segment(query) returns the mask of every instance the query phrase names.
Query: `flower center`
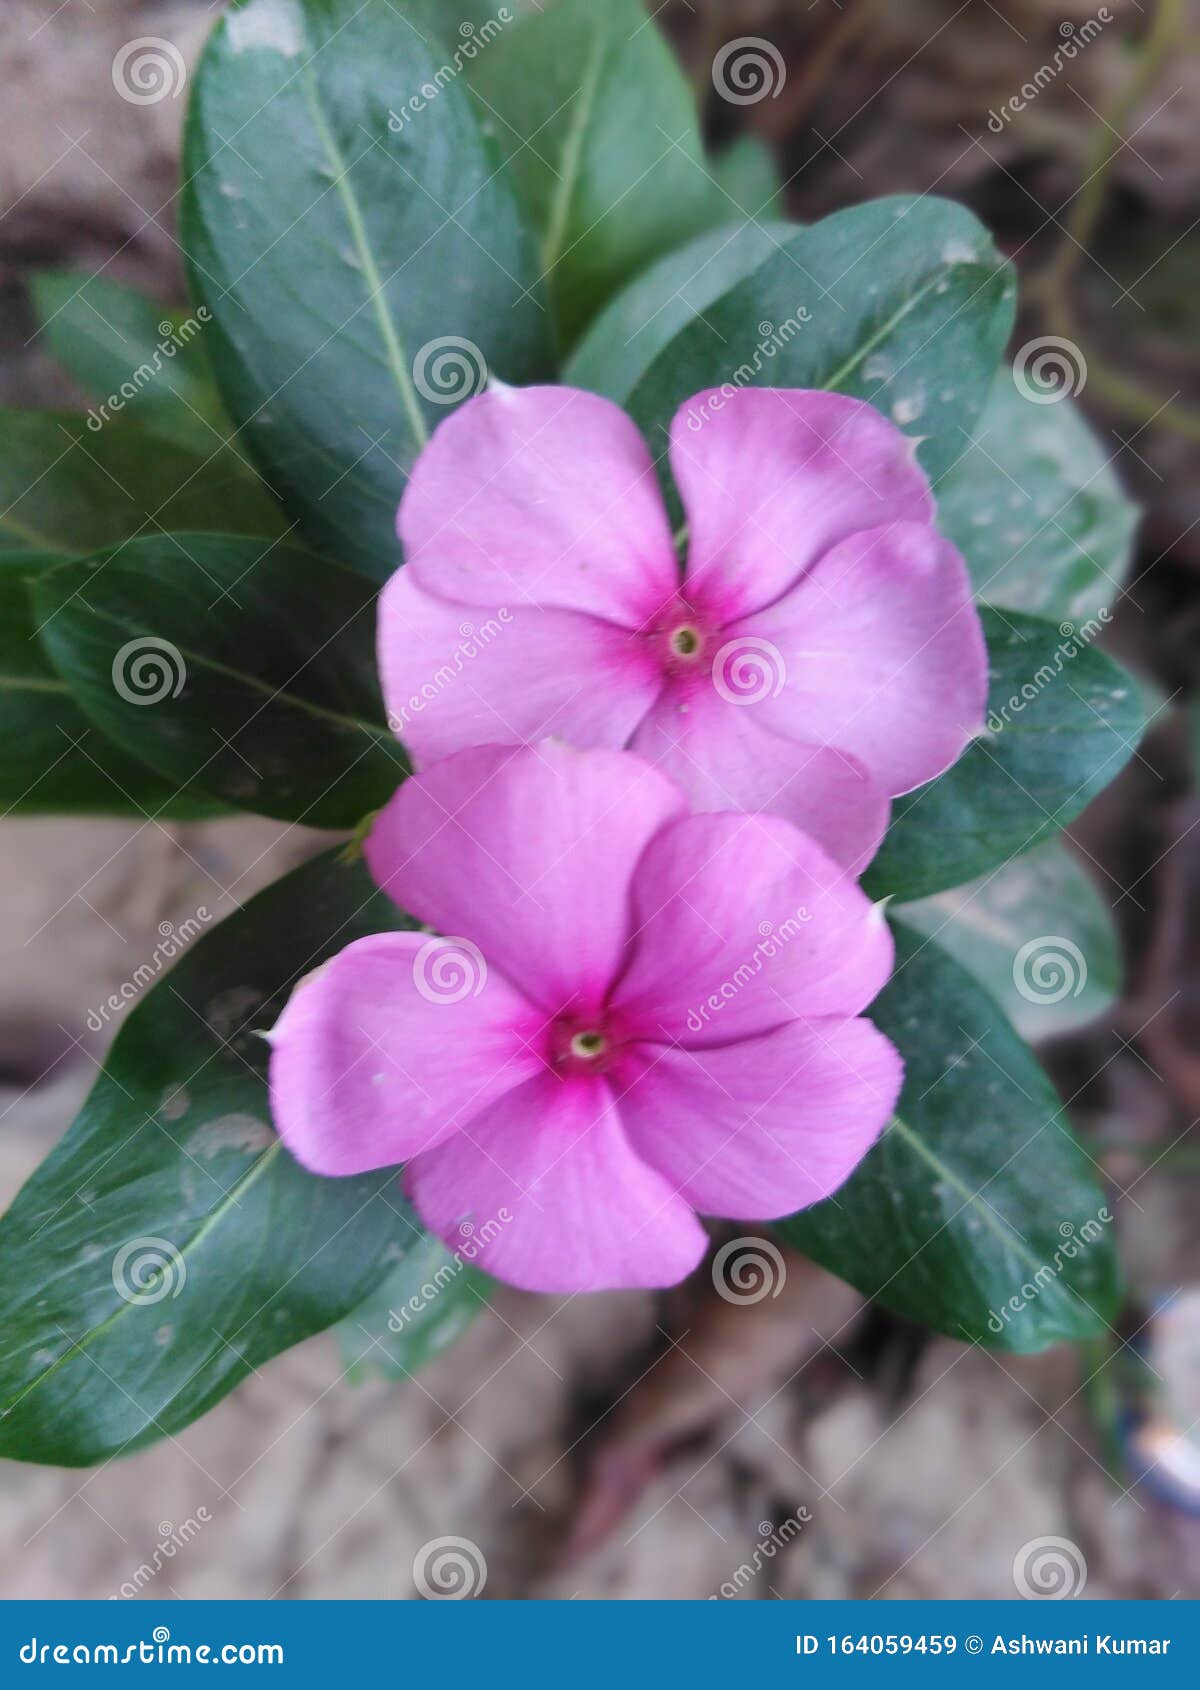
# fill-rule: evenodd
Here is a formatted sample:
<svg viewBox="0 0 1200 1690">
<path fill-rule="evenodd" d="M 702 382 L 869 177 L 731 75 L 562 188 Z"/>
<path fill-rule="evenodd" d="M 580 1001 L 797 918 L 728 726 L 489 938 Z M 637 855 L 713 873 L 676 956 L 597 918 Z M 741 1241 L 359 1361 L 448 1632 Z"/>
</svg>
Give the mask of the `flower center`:
<svg viewBox="0 0 1200 1690">
<path fill-rule="evenodd" d="M 593 1009 L 560 1015 L 549 1028 L 548 1061 L 560 1075 L 594 1076 L 605 1072 L 616 1055 L 621 1040 L 619 1032 L 609 1025 L 605 1013 Z"/>
<path fill-rule="evenodd" d="M 595 1061 L 604 1055 L 609 1043 L 602 1032 L 593 1029 L 577 1032 L 571 1038 L 569 1044 L 570 1053 L 577 1058 L 587 1061 Z"/>
<path fill-rule="evenodd" d="M 676 658 L 686 660 L 696 657 L 701 648 L 702 638 L 698 629 L 692 625 L 684 624 L 674 629 L 669 635 L 668 644 L 671 654 Z"/>
</svg>

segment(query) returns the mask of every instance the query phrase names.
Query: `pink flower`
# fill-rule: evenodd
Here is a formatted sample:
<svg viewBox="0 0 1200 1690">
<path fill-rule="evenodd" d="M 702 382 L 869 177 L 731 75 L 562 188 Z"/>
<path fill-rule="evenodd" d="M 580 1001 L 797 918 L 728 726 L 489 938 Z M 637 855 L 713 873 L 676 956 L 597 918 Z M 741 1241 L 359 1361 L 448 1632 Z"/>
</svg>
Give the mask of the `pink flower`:
<svg viewBox="0 0 1200 1690">
<path fill-rule="evenodd" d="M 695 1212 L 760 1221 L 790 1213 L 835 1191 L 866 1152 L 892 1114 L 902 1064 L 890 1042 L 859 1014 L 886 981 L 893 954 L 883 915 L 812 841 L 776 816 L 689 813 L 682 790 L 634 755 L 545 743 L 531 748 L 476 747 L 435 764 L 403 785 L 375 821 L 365 852 L 378 885 L 444 936 L 392 931 L 356 941 L 297 987 L 271 1037 L 271 1106 L 283 1141 L 302 1164 L 321 1175 L 348 1175 L 407 1161 L 406 1189 L 426 1226 L 496 1276 L 528 1289 L 561 1292 L 675 1283 L 698 1264 L 707 1242 Z"/>
<path fill-rule="evenodd" d="M 389 714 L 419 768 L 473 744 L 535 742 L 551 733 L 583 747 L 628 747 L 674 776 L 698 810 L 763 810 L 786 816 L 857 873 L 871 857 L 887 825 L 890 798 L 941 774 L 983 724 L 987 658 L 963 560 L 933 527 L 933 501 L 909 440 L 866 403 L 828 392 L 747 389 L 698 394 L 677 413 L 670 435 L 670 466 L 688 518 L 687 569 L 682 573 L 650 455 L 631 419 L 609 401 L 571 388 L 500 388 L 476 396 L 442 424 L 414 467 L 397 519 L 408 562 L 383 589 L 378 653 Z"/>
</svg>

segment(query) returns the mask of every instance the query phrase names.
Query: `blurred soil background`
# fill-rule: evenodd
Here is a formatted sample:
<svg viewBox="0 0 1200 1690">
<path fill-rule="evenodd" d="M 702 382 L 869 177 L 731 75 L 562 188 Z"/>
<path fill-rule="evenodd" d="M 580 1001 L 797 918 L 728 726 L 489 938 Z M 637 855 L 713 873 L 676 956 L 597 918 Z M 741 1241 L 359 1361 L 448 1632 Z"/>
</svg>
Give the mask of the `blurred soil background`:
<svg viewBox="0 0 1200 1690">
<path fill-rule="evenodd" d="M 487 1555 L 487 1596 L 706 1597 L 761 1550 L 741 1597 L 1010 1597 L 1020 1550 L 1039 1537 L 1067 1538 L 1087 1556 L 1087 1596 L 1200 1596 L 1200 1520 L 1150 1493 L 1121 1460 L 1123 1361 L 1061 1349 L 1037 1358 L 1003 1357 L 919 1333 L 793 1257 L 780 1296 L 731 1307 L 700 1277 L 696 1290 L 548 1302 L 508 1293 L 411 1384 L 344 1383 L 337 1342 L 324 1336 L 279 1359 L 181 1437 L 89 1473 L 0 1464 L 0 1596 L 101 1597 L 116 1593 L 189 1520 L 200 1525 L 142 1588 L 145 1597 L 409 1597 L 419 1547 L 442 1535 L 469 1538 Z M 1089 376 L 1080 401 L 1145 514 L 1130 586 L 1116 604 L 1110 646 L 1158 689 L 1163 703 L 1143 751 L 1076 829 L 1127 949 L 1127 991 L 1115 1011 L 1043 1052 L 1093 1155 L 1107 1168 L 1131 1290 L 1122 1341 L 1136 1340 L 1160 1300 L 1200 1283 L 1200 808 L 1195 781 L 1200 633 L 1200 16 L 1191 5 L 1109 0 L 1105 29 L 999 133 L 987 121 L 1099 9 L 1088 0 L 668 0 L 659 17 L 694 76 L 716 142 L 750 128 L 778 153 L 799 220 L 883 193 L 935 191 L 970 203 L 1022 268 L 1026 302 L 1017 337 L 1065 333 L 1086 351 Z M 5 0 L 0 25 L 0 404 L 84 406 L 34 337 L 26 277 L 40 267 L 100 268 L 171 303 L 183 298 L 174 216 L 181 99 L 137 107 L 115 96 L 112 57 L 132 36 L 166 36 L 192 61 L 217 9 L 203 0 Z M 92 1081 L 109 1033 L 89 1031 L 89 1013 L 152 951 L 161 922 L 226 911 L 311 853 L 317 836 L 256 819 L 187 826 L 7 819 L 0 829 L 0 1202 L 7 1200 L 64 1130 Z M 722 43 L 745 34 L 770 39 L 785 56 L 787 79 L 778 96 L 739 108 L 714 97 L 709 66 Z"/>
</svg>

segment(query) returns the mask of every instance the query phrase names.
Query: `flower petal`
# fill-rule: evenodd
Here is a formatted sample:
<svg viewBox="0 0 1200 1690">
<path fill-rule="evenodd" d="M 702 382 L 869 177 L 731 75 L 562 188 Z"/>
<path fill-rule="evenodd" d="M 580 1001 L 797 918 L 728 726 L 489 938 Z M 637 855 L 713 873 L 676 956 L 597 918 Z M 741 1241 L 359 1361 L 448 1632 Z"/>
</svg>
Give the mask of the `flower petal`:
<svg viewBox="0 0 1200 1690">
<path fill-rule="evenodd" d="M 856 534 L 829 551 L 784 599 L 727 631 L 728 640 L 765 639 L 782 655 L 783 687 L 756 707 L 775 731 L 841 747 L 861 760 L 891 796 L 902 793 L 943 773 L 982 726 L 986 706 L 987 653 L 966 567 L 958 551 L 927 525 L 904 523 Z"/>
<path fill-rule="evenodd" d="M 867 403 L 838 394 L 807 390 L 743 388 L 727 394 L 718 389 L 697 395 L 680 409 L 672 423 L 669 461 L 690 523 L 686 587 L 690 597 L 702 599 L 729 621 L 770 603 L 795 584 L 825 551 L 849 534 L 896 520 L 930 521 L 934 512 L 926 477 L 915 461 L 913 443 Z"/>
<path fill-rule="evenodd" d="M 596 614 L 627 626 L 638 626 L 679 586 L 676 553 L 649 451 L 634 423 L 613 402 L 569 387 L 494 388 L 468 402 L 441 424 L 415 464 L 399 510 L 398 527 L 410 569 L 423 589 L 462 603 L 483 606 L 542 604 Z"/>
<path fill-rule="evenodd" d="M 378 651 L 384 694 L 393 730 L 406 742 L 417 768 L 473 745 L 526 743 L 556 734 L 581 747 L 622 747 L 661 690 L 662 676 L 649 661 L 644 643 L 625 629 L 594 616 L 534 606 L 484 608 L 471 612 L 422 591 L 406 567 L 391 577 L 380 599 Z"/>
<path fill-rule="evenodd" d="M 774 1219 L 829 1196 L 846 1180 L 889 1121 L 900 1090 L 903 1066 L 894 1046 L 866 1020 L 794 1022 L 764 1036 L 715 1049 L 691 1050 L 644 1046 L 628 1057 L 614 1083 L 620 1116 L 636 1152 L 661 1172 L 692 1206 L 704 1213 L 738 1219 Z"/>
<path fill-rule="evenodd" d="M 694 809 L 703 812 L 730 810 L 762 811 L 782 816 L 806 833 L 851 874 L 861 874 L 879 846 L 888 823 L 890 806 L 884 792 L 855 758 L 831 747 L 797 742 L 773 731 L 756 702 L 731 702 L 710 685 L 683 693 L 668 687 L 632 737 L 632 749 L 676 780 L 686 792 Z"/>
<path fill-rule="evenodd" d="M 461 752 L 408 779 L 379 814 L 365 845 L 366 860 L 377 883 L 404 908 L 446 935 L 464 935 L 480 947 L 486 960 L 552 1013 L 572 1004 L 591 1009 L 601 1002 L 623 957 L 629 936 L 629 882 L 641 851 L 665 822 L 685 811 L 685 797 L 670 780 L 627 752 L 577 751 L 555 740 L 520 748 L 484 747 Z"/>
<path fill-rule="evenodd" d="M 470 1259 L 495 1276 L 526 1290 L 559 1293 L 676 1284 L 699 1263 L 708 1241 L 692 1211 L 666 1180 L 635 1155 L 623 1130 L 607 1084 L 599 1079 L 562 1080 L 547 1072 L 504 1097 L 464 1131 L 410 1164 L 405 1186 L 423 1222 L 452 1248 L 464 1251 L 468 1240 Z"/>
<path fill-rule="evenodd" d="M 665 827 L 647 846 L 633 878 L 633 896 L 636 939 L 632 959 L 613 996 L 631 1036 L 704 1048 L 770 1031 L 791 1019 L 856 1015 L 875 997 L 890 973 L 894 946 L 882 912 L 812 840 L 784 821 L 770 816 L 721 814 L 686 817 Z"/>
<path fill-rule="evenodd" d="M 494 970 L 482 972 L 469 952 L 454 954 L 424 933 L 377 934 L 356 941 L 298 984 L 270 1036 L 270 1091 L 273 1120 L 286 1146 L 302 1165 L 320 1175 L 349 1175 L 396 1164 L 441 1142 L 494 1100 L 541 1068 L 541 1058 L 530 1046 L 545 1019 Z"/>
</svg>

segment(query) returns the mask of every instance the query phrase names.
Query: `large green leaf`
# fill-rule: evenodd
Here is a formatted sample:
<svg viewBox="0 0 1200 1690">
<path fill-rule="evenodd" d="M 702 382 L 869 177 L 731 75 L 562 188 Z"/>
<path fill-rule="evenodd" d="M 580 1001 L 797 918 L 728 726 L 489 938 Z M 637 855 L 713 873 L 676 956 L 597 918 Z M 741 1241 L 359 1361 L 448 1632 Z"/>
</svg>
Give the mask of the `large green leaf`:
<svg viewBox="0 0 1200 1690">
<path fill-rule="evenodd" d="M 930 940 L 898 924 L 896 974 L 869 1014 L 900 1050 L 907 1069 L 896 1118 L 850 1179 L 833 1197 L 782 1222 L 783 1235 L 812 1257 L 891 1309 L 958 1338 L 1018 1352 L 1035 1352 L 1057 1341 L 1086 1339 L 1103 1332 L 1115 1316 L 1120 1286 L 1110 1216 L 1092 1164 L 1071 1133 L 1045 1073 L 984 991 Z"/>
<path fill-rule="evenodd" d="M 70 271 L 42 271 L 31 277 L 30 287 L 42 339 L 63 366 L 97 404 L 92 413 L 103 418 L 112 396 L 147 429 L 208 453 L 219 445 L 226 430 L 204 348 L 204 320 L 196 315 L 167 310 L 158 303 L 103 276 Z"/>
<path fill-rule="evenodd" d="M 564 367 L 564 382 L 624 402 L 635 386 L 641 374 L 685 327 L 777 251 L 796 231 L 796 226 L 782 222 L 750 223 L 722 225 L 660 259 L 620 291 L 598 315 Z"/>
<path fill-rule="evenodd" d="M 693 319 L 650 361 L 622 399 L 658 451 L 676 408 L 699 390 L 726 385 L 830 389 L 868 400 L 920 441 L 920 460 L 935 479 L 962 454 L 991 387 L 997 363 L 1011 329 L 1015 289 L 1010 268 L 999 256 L 987 232 L 969 211 L 953 202 L 928 197 L 881 199 L 837 213 L 792 235 L 780 248 Z"/>
<path fill-rule="evenodd" d="M 641 267 L 718 221 L 728 221 L 740 209 L 732 197 L 717 190 L 706 165 L 693 96 L 672 54 L 640 0 L 555 0 L 507 27 L 480 51 L 467 69 L 471 89 L 508 154 L 511 169 L 539 235 L 541 263 L 564 344 L 569 345 L 603 301 Z"/>
<path fill-rule="evenodd" d="M 904 922 L 933 938 L 990 990 L 1023 1038 L 1039 1040 L 1062 1034 L 1095 1019 L 1112 1003 L 1121 985 L 1119 946 L 1112 916 L 1088 875 L 1060 839 L 1054 838 L 976 881 L 900 907 Z"/>
<path fill-rule="evenodd" d="M 461 1256 L 453 1254 L 436 1238 L 428 1234 L 409 1250 L 403 1260 L 337 1328 L 345 1364 L 355 1381 L 376 1372 L 393 1379 L 405 1379 L 452 1344 L 485 1307 L 495 1283 Z"/>
<path fill-rule="evenodd" d="M 979 597 L 988 602 L 1049 617 L 1088 618 L 1118 599 L 1126 573 L 1138 513 L 1123 492 L 1098 441 L 1070 400 L 1039 404 L 1019 391 L 1010 368 L 1000 371 L 971 443 L 937 487 L 939 526 L 964 552 Z"/>
<path fill-rule="evenodd" d="M 549 318 L 538 296 L 536 256 L 493 145 L 482 135 L 465 89 L 441 72 L 441 52 L 395 6 L 350 0 L 237 0 L 217 25 L 195 77 L 187 127 L 182 225 L 193 292 L 215 318 L 204 333 L 225 400 L 245 439 L 308 532 L 338 559 L 383 580 L 398 563 L 394 518 L 406 471 L 446 407 L 479 388 L 488 371 L 513 384 L 538 379 L 549 372 Z"/>
<path fill-rule="evenodd" d="M 270 1029 L 296 980 L 353 939 L 408 924 L 359 867 L 325 856 L 290 875 L 191 944 L 179 962 L 130 1014 L 79 1117 L 0 1222 L 0 1282 L 4 1284 L 5 1316 L 0 1336 L 0 1455 L 67 1465 L 87 1465 L 179 1431 L 274 1355 L 349 1314 L 422 1235 L 412 1223 L 392 1171 L 327 1181 L 308 1174 L 286 1153 L 269 1124 L 264 1029 Z"/>
<path fill-rule="evenodd" d="M 203 453 L 161 438 L 118 417 L 93 428 L 85 417 L 68 413 L 0 410 L 0 550 L 70 554 L 90 553 L 140 533 L 159 533 L 168 528 L 275 536 L 284 530 L 283 514 L 266 489 L 250 475 L 232 449 L 224 446 Z"/>
<path fill-rule="evenodd" d="M 1134 751 L 1147 721 L 1139 689 L 1117 664 L 1086 642 L 1103 630 L 1100 622 L 1056 625 L 1034 617 L 984 607 L 981 614 L 991 667 L 987 729 L 945 775 L 894 802 L 892 824 L 864 882 L 875 896 L 911 900 L 964 883 L 1043 841 L 1070 823 L 1117 774 Z"/>
<path fill-rule="evenodd" d="M 179 819 L 216 813 L 221 806 L 201 795 L 179 795 L 176 783 L 165 780 L 112 743 L 84 716 L 68 687 L 49 662 L 38 637 L 32 606 L 32 583 L 61 560 L 49 555 L 0 552 L 0 815 L 97 812 Z"/>
<path fill-rule="evenodd" d="M 192 785 L 242 809 L 317 826 L 350 827 L 385 801 L 408 770 L 404 754 L 387 726 L 375 676 L 373 588 L 364 578 L 289 547 L 241 537 L 179 534 L 132 541 L 112 552 L 63 564 L 38 580 L 35 601 L 46 649 L 87 716 L 120 745 L 181 785 Z"/>
<path fill-rule="evenodd" d="M 750 218 L 769 218 L 781 215 L 783 208 L 783 188 L 774 156 L 764 141 L 748 132 L 738 137 L 710 162 L 710 171 L 718 190 L 730 197 L 732 211 L 735 207 Z"/>
</svg>

